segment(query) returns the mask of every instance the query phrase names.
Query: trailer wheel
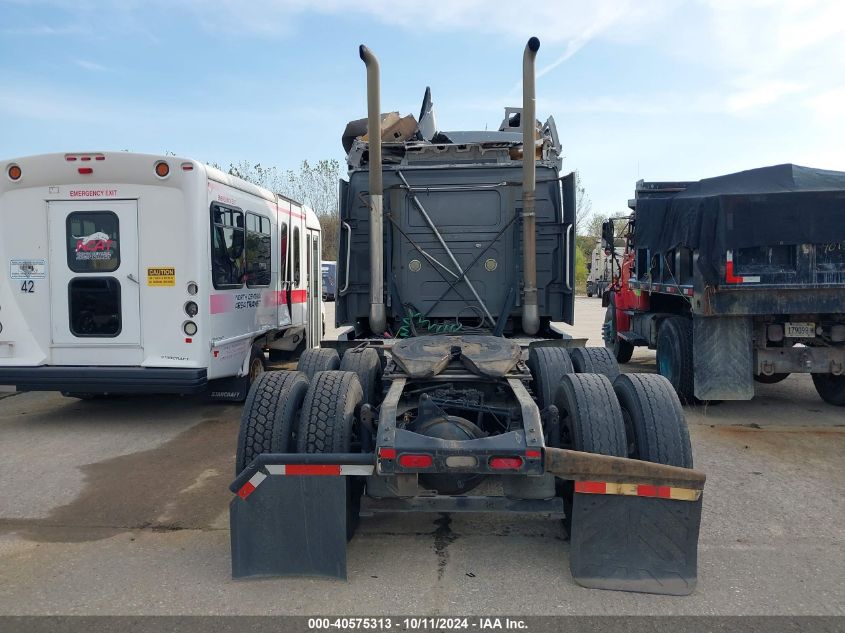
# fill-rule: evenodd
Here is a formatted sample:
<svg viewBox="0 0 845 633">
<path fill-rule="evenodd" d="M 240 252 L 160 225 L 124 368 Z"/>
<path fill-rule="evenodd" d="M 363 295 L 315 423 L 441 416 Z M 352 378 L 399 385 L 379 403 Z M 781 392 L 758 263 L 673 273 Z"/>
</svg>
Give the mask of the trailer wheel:
<svg viewBox="0 0 845 633">
<path fill-rule="evenodd" d="M 787 373 L 774 373 L 770 375 L 760 374 L 754 374 L 754 380 L 759 383 L 764 384 L 774 384 L 778 383 L 787 378 L 791 374 Z"/>
<path fill-rule="evenodd" d="M 673 316 L 663 320 L 658 331 L 657 351 L 656 356 L 658 373 L 669 380 L 682 402 L 688 404 L 696 403 L 694 392 L 693 354 L 692 325 L 690 319 L 683 317 Z"/>
<path fill-rule="evenodd" d="M 679 399 L 670 382 L 662 376 L 654 374 L 623 374 L 616 379 L 613 386 L 621 408 L 628 442 L 628 456 L 634 459 L 687 468 L 693 468 L 692 452 L 687 425 Z"/>
<path fill-rule="evenodd" d="M 297 435 L 298 453 L 352 453 L 352 445 L 355 428 L 355 419 L 363 397 L 361 386 L 355 373 L 343 371 L 322 371 L 315 374 L 305 396 Z M 363 489 L 363 481 L 356 477 L 347 476 L 347 540 L 352 539 L 359 520 L 360 500 Z"/>
<path fill-rule="evenodd" d="M 838 406 L 845 406 L 845 375 L 819 374 L 812 374 L 813 383 L 820 397 L 827 403 Z"/>
<path fill-rule="evenodd" d="M 612 353 L 609 349 L 602 347 L 578 347 L 570 350 L 569 354 L 576 374 L 596 373 L 605 375 L 612 383 L 620 373 L 618 364 Z"/>
<path fill-rule="evenodd" d="M 343 356 L 340 365 L 340 370 L 352 372 L 357 375 L 362 388 L 363 396 L 363 402 L 373 405 L 378 405 L 382 387 L 382 367 L 380 358 L 376 350 L 369 348 L 348 350 Z"/>
<path fill-rule="evenodd" d="M 566 348 L 554 346 L 542 346 L 540 347 L 532 347 L 529 352 L 528 366 L 532 374 L 533 380 L 533 388 L 540 410 L 544 409 L 554 403 L 554 396 L 563 375 L 574 373 L 573 365 Z"/>
<path fill-rule="evenodd" d="M 301 407 L 308 387 L 308 379 L 303 373 L 294 371 L 270 371 L 262 374 L 252 386 L 247 397 L 242 415 L 236 454 L 236 475 L 249 465 L 257 455 L 264 453 L 287 453 L 292 449 L 292 436 Z"/>
<path fill-rule="evenodd" d="M 599 374 L 569 374 L 563 376 L 556 391 L 554 402 L 559 410 L 561 434 L 561 447 L 587 452 L 622 457 L 627 456 L 627 442 L 622 413 L 611 384 L 606 376 Z M 558 480 L 557 491 L 563 497 L 565 514 L 564 524 L 568 533 L 571 534 L 574 482 L 567 480 Z"/>
<path fill-rule="evenodd" d="M 337 370 L 340 365 L 340 358 L 336 350 L 325 348 L 308 348 L 302 352 L 297 365 L 297 370 L 303 372 L 308 376 L 309 380 L 313 379 L 317 372 Z"/>
<path fill-rule="evenodd" d="M 634 345 L 620 338 L 619 339 L 616 321 L 616 310 L 614 301 L 612 297 L 608 305 L 602 330 L 605 347 L 609 349 L 619 363 L 626 363 L 631 359 L 634 349 Z"/>
</svg>

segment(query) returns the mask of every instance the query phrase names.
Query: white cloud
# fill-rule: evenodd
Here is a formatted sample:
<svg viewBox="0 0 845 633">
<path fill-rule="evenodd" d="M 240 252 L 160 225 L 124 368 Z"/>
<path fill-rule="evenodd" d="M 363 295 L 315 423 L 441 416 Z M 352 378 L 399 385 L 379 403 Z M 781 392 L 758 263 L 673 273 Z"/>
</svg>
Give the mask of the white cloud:
<svg viewBox="0 0 845 633">
<path fill-rule="evenodd" d="M 87 60 L 79 59 L 75 60 L 75 64 L 80 67 L 86 70 L 96 72 L 102 72 L 108 70 L 107 67 L 98 63 L 89 61 Z"/>
<path fill-rule="evenodd" d="M 819 118 L 826 122 L 838 122 L 841 126 L 845 126 L 845 87 L 839 87 L 822 92 L 806 99 L 803 103 Z M 841 153 L 841 147 L 836 150 Z"/>
<path fill-rule="evenodd" d="M 751 111 L 775 104 L 788 96 L 801 92 L 806 89 L 802 84 L 781 80 L 771 80 L 758 82 L 752 81 L 748 82 L 746 86 L 729 95 L 725 102 L 726 110 L 731 113 L 738 114 Z"/>
</svg>

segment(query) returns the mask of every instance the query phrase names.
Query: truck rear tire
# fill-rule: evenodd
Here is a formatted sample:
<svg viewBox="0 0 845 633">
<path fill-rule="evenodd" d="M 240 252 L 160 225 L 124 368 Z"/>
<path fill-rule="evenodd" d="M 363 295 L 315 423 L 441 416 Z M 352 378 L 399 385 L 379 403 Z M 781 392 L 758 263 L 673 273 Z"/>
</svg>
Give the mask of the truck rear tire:
<svg viewBox="0 0 845 633">
<path fill-rule="evenodd" d="M 680 402 L 670 382 L 662 376 L 653 374 L 623 374 L 616 379 L 613 386 L 621 408 L 628 441 L 628 458 L 687 468 L 693 468 L 692 452 L 687 425 Z"/>
<path fill-rule="evenodd" d="M 618 364 L 612 353 L 609 349 L 602 347 L 581 347 L 570 349 L 569 353 L 574 369 L 575 373 L 580 374 L 595 373 L 605 375 L 612 383 L 620 373 Z"/>
<path fill-rule="evenodd" d="M 626 363 L 631 359 L 634 349 L 634 345 L 620 338 L 619 339 L 616 321 L 616 314 L 615 303 L 611 294 L 611 298 L 607 308 L 605 319 L 603 326 L 603 338 L 605 345 L 613 354 L 618 363 Z"/>
<path fill-rule="evenodd" d="M 300 418 L 297 441 L 299 453 L 352 453 L 353 433 L 355 429 L 355 419 L 362 401 L 362 390 L 356 373 L 344 371 L 320 371 L 313 378 L 306 394 Z M 351 539 L 358 525 L 363 482 L 357 477 L 346 476 L 347 491 L 346 516 L 347 541 Z"/>
<path fill-rule="evenodd" d="M 303 351 L 297 364 L 297 370 L 305 373 L 309 380 L 312 380 L 317 372 L 337 370 L 340 366 L 340 358 L 336 350 L 325 348 L 309 348 Z"/>
<path fill-rule="evenodd" d="M 819 374 L 812 374 L 813 383 L 820 397 L 827 403 L 837 406 L 845 406 L 845 375 Z"/>
<path fill-rule="evenodd" d="M 561 447 L 592 453 L 621 457 L 627 456 L 628 447 L 622 412 L 612 386 L 607 377 L 599 374 L 569 374 L 562 377 L 555 395 L 554 402 L 559 410 L 561 434 Z M 568 534 L 571 534 L 574 482 L 569 480 L 558 480 L 558 493 L 563 497 L 565 514 L 564 524 Z"/>
<path fill-rule="evenodd" d="M 343 356 L 340 363 L 340 370 L 352 372 L 357 375 L 363 392 L 363 402 L 374 406 L 379 405 L 382 388 L 382 365 L 377 351 L 371 348 L 348 350 Z"/>
<path fill-rule="evenodd" d="M 532 347 L 529 352 L 528 366 L 532 374 L 533 380 L 532 384 L 539 408 L 543 410 L 554 402 L 555 393 L 562 377 L 575 372 L 567 348 L 553 346 Z"/>
<path fill-rule="evenodd" d="M 241 420 L 236 453 L 236 475 L 249 465 L 257 455 L 264 453 L 283 453 L 290 452 L 292 448 L 292 435 L 296 426 L 296 421 L 308 388 L 308 379 L 303 373 L 294 371 L 270 371 L 262 374 L 252 386 L 246 400 Z"/>
<path fill-rule="evenodd" d="M 694 391 L 693 345 L 691 320 L 685 317 L 673 316 L 665 319 L 661 322 L 658 333 L 656 360 L 659 374 L 667 378 L 678 395 L 682 403 L 691 404 L 696 402 Z"/>
</svg>

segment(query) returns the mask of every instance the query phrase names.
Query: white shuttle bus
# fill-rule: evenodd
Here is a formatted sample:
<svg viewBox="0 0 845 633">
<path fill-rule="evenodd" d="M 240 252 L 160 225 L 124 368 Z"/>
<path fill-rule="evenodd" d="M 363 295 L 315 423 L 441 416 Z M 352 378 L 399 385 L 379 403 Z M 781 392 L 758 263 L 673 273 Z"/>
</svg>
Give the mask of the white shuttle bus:
<svg viewBox="0 0 845 633">
<path fill-rule="evenodd" d="M 126 393 L 209 393 L 214 399 L 241 400 L 264 367 L 265 351 L 276 357 L 292 356 L 306 346 L 319 346 L 322 325 L 321 238 L 319 220 L 309 208 L 191 159 L 120 152 L 90 152 L 33 156 L 0 162 L 0 259 L 4 268 L 0 288 L 0 384 L 16 386 L 18 390 L 55 390 L 77 397 Z"/>
</svg>

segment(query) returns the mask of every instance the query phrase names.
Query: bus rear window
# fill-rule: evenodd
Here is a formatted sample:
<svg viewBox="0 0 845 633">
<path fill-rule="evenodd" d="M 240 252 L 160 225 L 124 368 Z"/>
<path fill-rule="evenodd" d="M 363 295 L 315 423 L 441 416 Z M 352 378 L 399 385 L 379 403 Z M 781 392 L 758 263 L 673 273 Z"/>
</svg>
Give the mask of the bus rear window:
<svg viewBox="0 0 845 633">
<path fill-rule="evenodd" d="M 69 213 L 66 222 L 67 265 L 73 272 L 113 272 L 120 266 L 119 239 L 119 223 L 117 215 L 110 211 L 86 211 Z"/>
<path fill-rule="evenodd" d="M 70 331 L 75 337 L 117 337 L 121 331 L 121 290 L 119 282 L 113 277 L 86 277 L 73 278 L 69 283 L 68 291 L 69 303 Z"/>
</svg>

